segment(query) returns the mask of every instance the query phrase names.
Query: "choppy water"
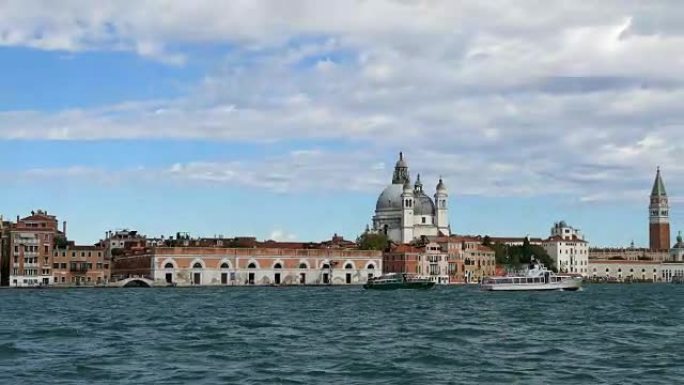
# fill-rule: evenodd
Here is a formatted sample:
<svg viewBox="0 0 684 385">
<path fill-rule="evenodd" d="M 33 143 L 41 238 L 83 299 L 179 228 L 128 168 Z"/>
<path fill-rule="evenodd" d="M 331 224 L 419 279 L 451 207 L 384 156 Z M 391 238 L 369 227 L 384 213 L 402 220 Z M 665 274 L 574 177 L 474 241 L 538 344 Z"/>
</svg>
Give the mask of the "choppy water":
<svg viewBox="0 0 684 385">
<path fill-rule="evenodd" d="M 684 383 L 684 285 L 594 285 L 579 293 L 483 293 L 474 288 L 455 287 L 424 291 L 373 292 L 355 288 L 233 288 L 159 289 L 0 290 L 0 383 L 91 384 L 95 383 L 216 384 L 430 384 L 488 383 L 549 384 L 667 384 Z"/>
</svg>

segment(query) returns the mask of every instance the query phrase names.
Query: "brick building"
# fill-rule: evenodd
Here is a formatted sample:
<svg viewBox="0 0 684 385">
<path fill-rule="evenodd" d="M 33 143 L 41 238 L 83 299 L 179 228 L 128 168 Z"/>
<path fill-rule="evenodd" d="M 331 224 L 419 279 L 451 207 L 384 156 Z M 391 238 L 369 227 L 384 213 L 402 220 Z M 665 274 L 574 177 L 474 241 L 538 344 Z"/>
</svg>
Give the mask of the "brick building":
<svg viewBox="0 0 684 385">
<path fill-rule="evenodd" d="M 106 253 L 105 247 L 99 246 L 87 246 L 69 245 L 64 248 L 56 248 L 53 253 L 53 270 L 54 284 L 60 286 L 100 286 L 107 285 L 110 280 L 111 271 L 110 260 Z"/>
<path fill-rule="evenodd" d="M 383 272 L 388 273 L 411 273 L 428 277 L 438 284 L 453 284 L 476 283 L 486 276 L 495 275 L 496 271 L 495 258 L 495 251 L 481 244 L 482 238 L 478 237 L 448 236 L 450 237 L 435 237 L 424 243 L 415 243 L 411 245 L 397 245 L 383 255 Z"/>
<path fill-rule="evenodd" d="M 348 247 L 349 243 L 338 238 L 330 242 L 317 243 L 277 242 L 254 242 L 254 247 L 241 248 L 210 246 L 191 246 L 151 247 L 140 250 L 129 250 L 124 254 L 113 257 L 112 266 L 112 280 L 121 280 L 133 277 L 143 277 L 154 281 L 156 285 L 176 285 L 181 286 L 204 285 L 324 285 L 329 284 L 340 285 L 363 284 L 369 278 L 380 274 L 382 270 L 382 253 L 378 251 L 364 250 Z M 188 239 L 188 245 L 201 241 Z M 212 242 L 204 238 L 201 243 Z M 233 242 L 225 242 L 230 246 Z"/>
<path fill-rule="evenodd" d="M 58 222 L 55 216 L 51 215 L 44 211 L 40 210 L 31 213 L 31 215 L 24 218 L 17 218 L 17 222 L 11 225 L 9 229 L 9 246 L 8 255 L 10 267 L 9 286 L 22 287 L 48 285 L 53 282 L 52 271 L 53 246 L 57 235 L 64 235 L 66 231 L 66 222 L 62 233 L 58 229 Z"/>
</svg>

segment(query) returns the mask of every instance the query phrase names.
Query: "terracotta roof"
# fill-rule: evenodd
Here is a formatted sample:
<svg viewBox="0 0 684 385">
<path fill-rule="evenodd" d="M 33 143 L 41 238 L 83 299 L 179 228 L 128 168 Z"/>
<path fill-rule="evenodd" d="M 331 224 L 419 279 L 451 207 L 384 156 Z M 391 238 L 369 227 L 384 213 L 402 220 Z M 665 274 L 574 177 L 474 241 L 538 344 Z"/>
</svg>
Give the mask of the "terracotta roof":
<svg viewBox="0 0 684 385">
<path fill-rule="evenodd" d="M 421 248 L 416 247 L 409 245 L 403 244 L 401 244 L 391 249 L 391 252 L 400 253 L 419 253 L 423 251 Z"/>
</svg>

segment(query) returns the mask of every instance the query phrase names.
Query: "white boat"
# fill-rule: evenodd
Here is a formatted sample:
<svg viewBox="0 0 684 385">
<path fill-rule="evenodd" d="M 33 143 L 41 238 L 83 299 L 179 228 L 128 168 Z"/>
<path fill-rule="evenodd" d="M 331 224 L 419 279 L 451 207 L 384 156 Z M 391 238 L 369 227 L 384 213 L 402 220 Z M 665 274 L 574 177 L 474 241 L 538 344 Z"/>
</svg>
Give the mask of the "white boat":
<svg viewBox="0 0 684 385">
<path fill-rule="evenodd" d="M 575 291 L 580 289 L 582 284 L 582 276 L 563 274 L 557 274 L 547 269 L 540 263 L 533 261 L 524 275 L 518 275 L 499 277 L 487 277 L 483 279 L 480 286 L 482 290 L 489 291 L 539 291 L 552 290 Z"/>
</svg>

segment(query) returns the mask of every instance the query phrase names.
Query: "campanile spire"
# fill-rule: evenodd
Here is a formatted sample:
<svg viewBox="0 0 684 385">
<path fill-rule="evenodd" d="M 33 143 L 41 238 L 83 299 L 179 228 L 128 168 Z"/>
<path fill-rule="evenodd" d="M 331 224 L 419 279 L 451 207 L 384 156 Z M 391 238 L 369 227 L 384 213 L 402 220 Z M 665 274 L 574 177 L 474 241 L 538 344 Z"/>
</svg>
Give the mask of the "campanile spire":
<svg viewBox="0 0 684 385">
<path fill-rule="evenodd" d="M 670 250 L 670 245 L 669 202 L 662 177 L 660 167 L 658 167 L 650 198 L 649 213 L 649 236 L 650 240 L 649 244 L 651 250 Z"/>
</svg>

